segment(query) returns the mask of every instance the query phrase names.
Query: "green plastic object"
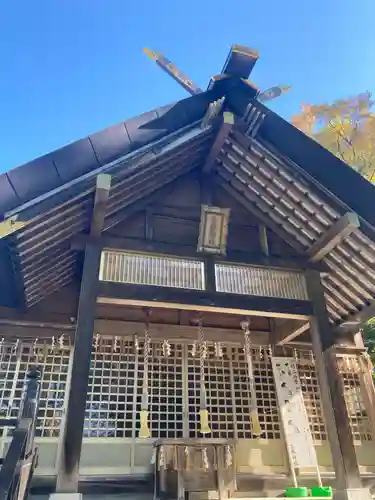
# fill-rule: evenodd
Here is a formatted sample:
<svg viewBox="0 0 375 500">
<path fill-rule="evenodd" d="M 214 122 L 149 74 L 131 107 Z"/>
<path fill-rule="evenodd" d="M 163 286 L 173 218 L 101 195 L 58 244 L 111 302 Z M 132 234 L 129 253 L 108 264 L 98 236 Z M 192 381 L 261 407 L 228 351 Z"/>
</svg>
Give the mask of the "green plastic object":
<svg viewBox="0 0 375 500">
<path fill-rule="evenodd" d="M 311 497 L 323 497 L 332 498 L 333 496 L 333 494 L 332 487 L 326 487 L 323 486 L 319 487 L 312 487 L 311 490 Z"/>
<path fill-rule="evenodd" d="M 303 498 L 308 497 L 308 492 L 307 488 L 303 487 L 289 487 L 291 488 L 286 488 L 285 493 L 285 497 L 288 498 Z"/>
</svg>

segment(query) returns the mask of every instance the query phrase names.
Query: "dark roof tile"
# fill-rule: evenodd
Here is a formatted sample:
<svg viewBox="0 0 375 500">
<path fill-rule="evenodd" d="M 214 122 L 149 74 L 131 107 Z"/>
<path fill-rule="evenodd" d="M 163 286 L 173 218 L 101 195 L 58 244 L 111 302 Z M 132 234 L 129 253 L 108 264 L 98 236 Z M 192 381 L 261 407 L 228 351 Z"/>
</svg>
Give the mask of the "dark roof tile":
<svg viewBox="0 0 375 500">
<path fill-rule="evenodd" d="M 121 123 L 107 128 L 90 136 L 91 142 L 98 160 L 101 165 L 108 163 L 127 154 L 131 151 L 131 146 L 129 137 L 124 123 Z"/>
<path fill-rule="evenodd" d="M 56 166 L 58 172 L 61 178 L 65 183 L 80 176 L 100 166 L 96 157 L 93 147 L 89 138 L 85 138 L 70 144 L 52 153 L 52 157 Z"/>
<path fill-rule="evenodd" d="M 126 130 L 128 134 L 130 141 L 132 150 L 135 150 L 162 137 L 166 133 L 156 126 L 152 126 L 152 122 L 157 120 L 158 117 L 155 111 L 151 111 L 129 120 L 125 124 Z"/>
<path fill-rule="evenodd" d="M 21 203 L 38 196 L 46 192 L 55 188 L 60 185 L 61 179 L 53 163 L 51 155 L 46 155 L 12 170 L 7 175 L 18 196 Z M 41 178 L 43 181 L 41 184 Z"/>
<path fill-rule="evenodd" d="M 0 175 L 0 214 L 10 210 L 25 202 L 30 200 L 105 164 L 115 160 L 131 152 L 202 118 L 209 102 L 222 95 L 220 89 L 216 92 L 209 91 L 157 109 L 108 128 L 89 137 L 77 141 L 17 168 L 6 174 Z M 14 189 L 10 183 L 14 182 Z"/>
<path fill-rule="evenodd" d="M 4 213 L 5 212 L 14 208 L 19 204 L 19 199 L 9 180 L 8 176 L 4 173 L 5 174 L 0 174 L 0 222 Z"/>
</svg>

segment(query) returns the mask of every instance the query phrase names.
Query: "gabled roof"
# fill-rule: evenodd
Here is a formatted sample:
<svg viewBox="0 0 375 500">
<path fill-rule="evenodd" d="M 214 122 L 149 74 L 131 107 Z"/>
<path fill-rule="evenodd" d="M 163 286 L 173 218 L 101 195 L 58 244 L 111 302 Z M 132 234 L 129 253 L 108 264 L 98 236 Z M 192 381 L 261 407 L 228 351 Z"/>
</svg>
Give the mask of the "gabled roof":
<svg viewBox="0 0 375 500">
<path fill-rule="evenodd" d="M 19 288 L 23 291 L 28 307 L 73 279 L 78 256 L 71 248 L 71 238 L 78 233 L 88 231 L 95 178 L 99 171 L 111 172 L 113 180 L 105 227 L 110 227 L 150 201 L 150 196 L 168 188 L 173 180 L 192 169 L 201 167 L 216 136 L 220 119 L 216 118 L 211 103 L 224 96 L 224 107 L 237 115 L 237 122 L 225 144 L 218 153 L 215 166 L 220 185 L 301 253 L 307 255 L 312 246 L 346 212 L 355 210 L 361 219 L 361 226 L 326 256 L 323 261 L 331 271 L 325 280 L 329 312 L 333 322 L 340 323 L 373 303 L 375 295 L 375 273 L 372 269 L 375 262 L 375 215 L 373 210 L 375 188 L 350 168 L 274 113 L 254 100 L 254 90 L 239 79 L 227 78 L 216 82 L 212 90 L 138 117 L 77 142 L 0 176 L 0 209 L 12 230 L 5 238 Z M 0 275 L 5 258 L 0 256 Z"/>
</svg>

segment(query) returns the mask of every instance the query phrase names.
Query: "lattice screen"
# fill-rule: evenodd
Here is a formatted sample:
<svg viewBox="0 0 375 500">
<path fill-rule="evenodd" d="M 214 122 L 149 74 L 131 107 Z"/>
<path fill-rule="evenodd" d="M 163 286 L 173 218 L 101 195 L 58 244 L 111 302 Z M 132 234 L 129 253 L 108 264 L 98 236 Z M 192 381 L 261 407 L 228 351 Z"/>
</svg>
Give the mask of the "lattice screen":
<svg viewBox="0 0 375 500">
<path fill-rule="evenodd" d="M 41 392 L 36 430 L 36 435 L 43 437 L 58 437 L 60 430 L 67 382 L 70 352 L 70 347 L 63 348 L 52 346 L 50 341 L 46 342 L 41 342 L 36 345 L 27 344 L 9 345 L 4 345 L 1 362 L 0 401 L 1 415 L 11 418 L 17 417 L 29 367 L 37 365 L 41 368 L 42 374 Z M 4 432 L 10 433 L 11 429 Z"/>
<path fill-rule="evenodd" d="M 110 338 L 103 337 L 94 342 L 91 366 L 84 433 L 88 437 L 113 437 L 136 438 L 138 434 L 144 364 L 143 353 L 143 342 L 137 347 L 132 339 Z M 170 342 L 170 356 L 164 356 L 162 341 L 153 340 L 151 344 L 151 357 L 149 367 L 149 393 L 150 427 L 153 438 L 198 437 L 200 394 L 198 353 L 193 357 L 191 343 Z M 42 381 L 40 407 L 37 424 L 37 435 L 43 437 L 57 437 L 60 433 L 70 360 L 70 348 L 42 342 L 35 346 L 31 344 L 3 345 L 0 357 L 0 417 L 17 417 L 28 367 L 38 364 L 42 370 Z M 241 346 L 221 344 L 223 356 L 219 356 L 214 343 L 208 341 L 205 368 L 207 397 L 212 437 L 223 438 L 253 438 L 249 416 L 250 398 L 246 360 Z M 280 439 L 280 424 L 272 369 L 267 353 L 254 348 L 253 355 L 254 373 L 259 417 L 264 439 Z M 358 441 L 372 441 L 369 420 L 361 390 L 361 371 L 357 358 L 338 358 L 354 438 Z M 320 400 L 320 394 L 312 353 L 307 351 L 299 354 L 298 366 L 308 416 L 314 440 L 318 442 L 327 439 Z"/>
<path fill-rule="evenodd" d="M 135 362 L 136 356 L 133 342 L 119 338 L 110 337 L 97 339 L 94 343 L 91 364 L 84 430 L 84 435 L 91 437 L 133 437 L 133 413 L 135 378 Z"/>
<path fill-rule="evenodd" d="M 302 273 L 250 266 L 242 266 L 223 263 L 217 263 L 215 267 L 216 287 L 217 291 L 231 293 L 260 296 L 286 298 L 304 300 L 308 299 L 304 275 Z"/>
<path fill-rule="evenodd" d="M 321 402 L 320 391 L 313 359 L 310 353 L 301 353 L 298 363 L 298 370 L 307 414 L 313 439 L 316 442 L 322 441 L 327 439 L 325 426 Z"/>
<path fill-rule="evenodd" d="M 372 437 L 369 418 L 365 405 L 361 389 L 361 367 L 358 358 L 353 357 L 337 358 L 341 375 L 345 398 L 349 416 L 354 439 L 360 441 L 372 441 Z"/>
<path fill-rule="evenodd" d="M 280 424 L 272 366 L 266 353 L 261 352 L 257 349 L 253 349 L 253 365 L 257 402 L 259 420 L 262 431 L 262 437 L 268 439 L 280 439 Z M 249 411 L 251 404 L 251 398 L 249 388 L 247 363 L 242 347 L 232 348 L 235 401 L 238 438 L 253 438 L 250 422 Z"/>
<path fill-rule="evenodd" d="M 204 263 L 197 260 L 153 255 L 149 254 L 139 254 L 127 252 L 103 250 L 101 259 L 100 278 L 103 281 L 132 284 L 155 285 L 168 287 L 192 289 L 204 290 Z"/>
<path fill-rule="evenodd" d="M 149 363 L 149 418 L 151 434 L 153 438 L 176 438 L 183 437 L 183 371 L 182 366 L 183 346 L 178 343 L 170 343 L 170 356 L 165 356 L 163 352 L 162 342 L 151 342 L 151 353 Z M 136 427 L 138 436 L 139 424 L 139 416 L 141 408 L 142 388 L 144 369 L 143 341 L 140 347 L 138 361 L 136 419 Z"/>
<path fill-rule="evenodd" d="M 8 345 L 6 344 L 2 346 L 0 357 L 0 415 L 3 419 L 14 415 L 14 411 L 12 411 L 13 401 L 18 375 L 17 357 L 13 345 Z M 8 431 L 0 428 L 0 432 Z"/>
<path fill-rule="evenodd" d="M 361 369 L 357 358 L 348 356 L 339 356 L 337 360 L 342 380 L 349 417 L 354 439 L 361 442 L 366 441 L 372 441 L 373 438 L 371 432 L 369 419 L 362 393 L 361 384 Z M 301 383 L 304 394 L 304 399 L 307 412 L 313 437 L 316 442 L 328 439 L 327 438 L 321 402 L 320 390 L 315 369 L 315 362 L 311 351 L 299 352 L 299 360 L 298 364 Z"/>
<path fill-rule="evenodd" d="M 205 383 L 210 424 L 212 432 L 211 437 L 218 438 L 226 438 L 230 439 L 235 437 L 235 409 L 231 385 L 230 347 L 222 346 L 222 357 L 215 356 L 215 347 L 213 343 L 207 343 L 207 357 L 205 363 Z M 193 357 L 192 353 L 194 348 L 193 345 L 189 345 L 188 364 L 187 370 L 188 388 L 188 401 L 189 437 L 201 437 L 199 430 L 200 390 L 200 366 L 198 353 Z"/>
</svg>

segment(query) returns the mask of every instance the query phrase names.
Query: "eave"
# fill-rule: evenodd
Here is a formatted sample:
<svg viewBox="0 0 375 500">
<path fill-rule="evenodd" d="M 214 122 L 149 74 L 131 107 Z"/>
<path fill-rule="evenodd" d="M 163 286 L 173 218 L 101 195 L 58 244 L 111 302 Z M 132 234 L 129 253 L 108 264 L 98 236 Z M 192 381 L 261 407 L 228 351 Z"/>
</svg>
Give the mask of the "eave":
<svg viewBox="0 0 375 500">
<path fill-rule="evenodd" d="M 31 191 L 22 197 L 20 187 L 18 199 L 25 202 L 15 207 L 15 196 L 9 197 L 9 181 L 18 179 L 13 171 L 0 177 L 0 190 L 6 219 L 16 221 L 16 225 L 4 229 L 9 233 L 5 240 L 12 257 L 18 284 L 23 290 L 26 305 L 30 307 L 72 280 L 79 264 L 79 253 L 71 243 L 78 235 L 87 233 L 96 175 L 101 172 L 111 173 L 113 181 L 104 228 L 109 228 L 164 194 L 173 186 L 173 181 L 194 169 L 209 168 L 218 178 L 220 185 L 262 222 L 298 251 L 306 261 L 317 255 L 328 272 L 324 276 L 327 304 L 332 322 L 338 325 L 355 317 L 367 317 L 374 306 L 375 288 L 375 214 L 373 207 L 375 188 L 358 174 L 265 107 L 252 99 L 246 85 L 235 79 L 229 78 L 216 83 L 211 91 L 148 114 L 151 121 L 138 120 L 138 134 L 130 133 L 131 125 L 126 125 L 127 134 L 133 137 L 131 150 L 121 156 L 121 140 L 101 156 L 112 161 L 92 165 L 83 174 L 77 166 L 75 176 L 50 189 L 39 175 L 39 186 L 31 185 Z M 204 129 L 199 127 L 211 101 L 222 95 L 226 96 L 225 109 L 235 113 L 236 121 L 219 134 L 221 116 Z M 326 239 L 350 212 L 356 212 L 361 224 L 337 235 L 334 244 Z M 116 142 L 117 127 L 112 137 L 107 130 L 102 137 L 102 145 L 111 138 Z M 31 180 L 37 166 L 21 167 Z M 326 247 L 317 254 L 313 252 L 324 242 Z M 99 144 L 100 133 L 92 144 Z"/>
</svg>

